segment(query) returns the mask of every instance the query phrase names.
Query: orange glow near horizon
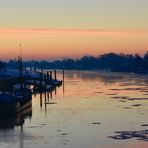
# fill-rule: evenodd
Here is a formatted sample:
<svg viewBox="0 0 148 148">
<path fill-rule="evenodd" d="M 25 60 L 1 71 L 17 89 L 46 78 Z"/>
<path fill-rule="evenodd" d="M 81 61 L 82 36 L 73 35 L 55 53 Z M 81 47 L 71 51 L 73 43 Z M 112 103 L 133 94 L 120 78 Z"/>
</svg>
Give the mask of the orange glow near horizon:
<svg viewBox="0 0 148 148">
<path fill-rule="evenodd" d="M 0 43 L 1 59 L 3 60 L 16 58 L 19 53 L 19 43 L 21 39 L 23 50 L 23 59 L 44 59 L 48 60 L 59 59 L 67 57 L 74 58 L 78 58 L 84 55 L 92 55 L 97 56 L 97 55 L 109 52 L 124 53 L 137 53 L 144 54 L 148 49 L 148 42 L 147 44 L 148 36 L 148 32 L 144 31 L 136 30 L 112 30 L 82 29 L 0 29 L 0 39 L 1 45 Z"/>
</svg>

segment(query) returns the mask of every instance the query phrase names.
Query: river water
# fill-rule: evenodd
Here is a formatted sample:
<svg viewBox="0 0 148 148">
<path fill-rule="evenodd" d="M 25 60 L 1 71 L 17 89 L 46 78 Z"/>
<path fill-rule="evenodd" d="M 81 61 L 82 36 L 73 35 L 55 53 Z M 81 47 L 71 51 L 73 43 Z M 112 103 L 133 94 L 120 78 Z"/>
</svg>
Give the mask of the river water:
<svg viewBox="0 0 148 148">
<path fill-rule="evenodd" d="M 148 75 L 143 75 L 129 74 L 92 71 L 65 71 L 65 80 L 64 85 L 50 93 L 34 94 L 32 98 L 32 106 L 23 113 L 18 115 L 12 119 L 8 118 L 6 119 L 0 118 L 0 148 L 120 148 L 148 148 L 148 120 L 147 116 L 148 112 Z M 59 70 L 57 77 L 62 80 L 62 74 Z"/>
</svg>

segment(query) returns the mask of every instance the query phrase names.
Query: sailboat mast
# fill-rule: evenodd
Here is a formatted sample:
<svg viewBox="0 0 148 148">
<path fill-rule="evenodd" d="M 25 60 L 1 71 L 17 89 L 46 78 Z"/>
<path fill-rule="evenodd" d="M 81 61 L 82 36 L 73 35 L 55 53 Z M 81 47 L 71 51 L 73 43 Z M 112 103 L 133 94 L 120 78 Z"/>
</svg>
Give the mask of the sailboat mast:
<svg viewBox="0 0 148 148">
<path fill-rule="evenodd" d="M 19 45 L 20 49 L 20 54 L 18 58 L 19 65 L 19 69 L 20 79 L 20 87 L 22 90 L 23 86 L 23 72 L 22 59 L 22 50 L 21 41 Z"/>
</svg>

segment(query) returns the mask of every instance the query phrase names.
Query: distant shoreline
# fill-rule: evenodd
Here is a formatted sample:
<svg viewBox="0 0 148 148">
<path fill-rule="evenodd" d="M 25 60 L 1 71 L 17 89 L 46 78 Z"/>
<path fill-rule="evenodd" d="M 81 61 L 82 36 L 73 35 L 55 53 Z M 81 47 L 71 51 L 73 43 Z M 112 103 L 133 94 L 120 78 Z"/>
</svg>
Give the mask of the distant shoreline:
<svg viewBox="0 0 148 148">
<path fill-rule="evenodd" d="M 92 56 L 83 56 L 82 58 L 74 60 L 74 59 L 69 58 L 62 60 L 58 60 L 50 62 L 45 60 L 39 61 L 34 60 L 28 61 L 23 61 L 23 66 L 24 68 L 29 67 L 33 69 L 33 68 L 40 69 L 56 69 L 75 70 L 105 70 L 113 72 L 124 72 L 133 73 L 144 74 L 148 74 L 148 52 L 146 52 L 144 56 L 140 56 L 139 54 L 133 54 L 135 55 L 130 54 L 126 54 L 120 53 L 122 54 L 113 53 L 109 53 L 97 56 L 96 57 Z M 5 66 L 5 68 L 12 69 L 17 69 L 18 67 L 18 61 L 16 60 L 11 60 L 7 62 L 3 62 Z M 1 63 L 2 67 L 1 69 L 4 67 Z"/>
</svg>

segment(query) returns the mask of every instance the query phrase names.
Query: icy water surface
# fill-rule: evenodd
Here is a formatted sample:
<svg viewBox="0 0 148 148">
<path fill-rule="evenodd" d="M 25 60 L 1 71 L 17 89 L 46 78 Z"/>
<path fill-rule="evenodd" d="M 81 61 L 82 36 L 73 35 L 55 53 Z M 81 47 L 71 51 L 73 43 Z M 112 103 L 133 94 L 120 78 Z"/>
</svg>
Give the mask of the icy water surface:
<svg viewBox="0 0 148 148">
<path fill-rule="evenodd" d="M 148 75 L 143 75 L 129 74 L 86 71 L 65 71 L 65 80 L 64 87 L 57 88 L 53 93 L 33 94 L 32 105 L 23 115 L 18 115 L 12 118 L 0 118 L 0 148 L 120 148 L 148 148 L 148 117 L 147 119 L 148 111 Z M 62 76 L 59 71 L 58 78 L 62 80 Z"/>
</svg>

